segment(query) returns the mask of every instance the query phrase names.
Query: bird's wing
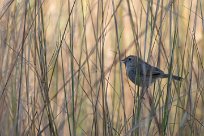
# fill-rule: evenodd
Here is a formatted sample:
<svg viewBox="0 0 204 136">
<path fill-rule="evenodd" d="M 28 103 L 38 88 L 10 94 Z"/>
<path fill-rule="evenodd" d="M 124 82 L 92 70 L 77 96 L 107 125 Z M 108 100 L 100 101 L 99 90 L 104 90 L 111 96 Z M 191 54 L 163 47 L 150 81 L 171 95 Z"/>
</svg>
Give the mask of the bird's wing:
<svg viewBox="0 0 204 136">
<path fill-rule="evenodd" d="M 147 63 L 143 61 L 143 63 L 139 63 L 142 65 L 139 66 L 141 70 L 140 69 L 140 74 L 143 75 L 147 76 L 156 75 L 154 76 L 158 75 L 162 75 L 165 73 L 163 71 L 158 68 L 155 67 L 150 65 L 150 64 Z"/>
</svg>

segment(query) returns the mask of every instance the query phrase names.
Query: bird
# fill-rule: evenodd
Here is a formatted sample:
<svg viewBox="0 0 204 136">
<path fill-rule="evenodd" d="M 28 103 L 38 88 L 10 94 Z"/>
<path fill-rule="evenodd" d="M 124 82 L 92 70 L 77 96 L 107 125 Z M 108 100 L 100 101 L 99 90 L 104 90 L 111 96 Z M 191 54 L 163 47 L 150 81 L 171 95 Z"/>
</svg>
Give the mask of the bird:
<svg viewBox="0 0 204 136">
<path fill-rule="evenodd" d="M 137 85 L 141 87 L 147 87 L 149 86 L 157 80 L 157 79 L 162 78 L 167 78 L 171 75 L 168 74 L 165 74 L 164 71 L 163 71 L 158 68 L 151 65 L 144 61 L 140 58 L 136 56 L 132 55 L 129 56 L 122 60 L 121 61 L 125 64 L 126 70 L 127 75 L 132 82 L 136 85 Z M 178 76 L 172 75 L 172 79 L 174 80 L 178 80 L 179 81 L 183 79 L 182 77 Z"/>
</svg>

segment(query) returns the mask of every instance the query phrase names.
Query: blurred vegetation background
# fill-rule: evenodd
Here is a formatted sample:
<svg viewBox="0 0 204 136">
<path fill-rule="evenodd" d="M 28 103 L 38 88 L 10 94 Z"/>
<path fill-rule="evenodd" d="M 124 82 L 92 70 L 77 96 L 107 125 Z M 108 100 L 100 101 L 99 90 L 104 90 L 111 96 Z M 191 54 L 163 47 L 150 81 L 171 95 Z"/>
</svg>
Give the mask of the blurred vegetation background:
<svg viewBox="0 0 204 136">
<path fill-rule="evenodd" d="M 36 0 L 0 0 L 0 124 L 0 135 L 78 135 L 148 135 L 204 135 L 204 93 L 204 67 L 204 21 L 203 17 L 204 5 L 203 0 L 143 0 L 137 1 L 129 0 Z M 159 80 L 148 88 L 143 100 L 138 99 L 140 88 L 131 83 L 127 78 L 124 65 L 119 61 L 129 55 L 136 55 L 152 65 L 158 67 L 167 73 L 178 75 L 185 78 L 180 82 L 169 79 Z"/>
</svg>

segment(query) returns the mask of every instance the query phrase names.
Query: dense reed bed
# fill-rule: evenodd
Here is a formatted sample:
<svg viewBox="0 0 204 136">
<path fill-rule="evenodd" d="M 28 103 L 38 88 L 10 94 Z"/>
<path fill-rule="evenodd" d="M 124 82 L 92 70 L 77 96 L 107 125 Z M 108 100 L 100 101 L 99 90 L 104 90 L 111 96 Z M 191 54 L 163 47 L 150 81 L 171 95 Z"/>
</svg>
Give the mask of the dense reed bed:
<svg viewBox="0 0 204 136">
<path fill-rule="evenodd" d="M 204 22 L 203 18 L 204 4 L 203 0 L 146 0 L 142 1 L 124 0 L 55 0 L 50 1 L 46 0 L 0 0 L 0 7 L 0 130 L 0 135 L 40 135 L 44 136 L 51 135 L 71 135 L 75 136 L 84 135 L 104 136 L 115 135 L 203 135 L 204 131 L 204 93 L 204 51 Z M 131 83 L 126 76 L 125 68 L 120 60 L 131 54 L 136 55 L 152 65 L 158 67 L 167 73 L 178 75 L 184 77 L 181 82 L 174 81 L 170 78 L 159 80 L 148 88 L 143 100 L 139 100 L 140 88 Z"/>
</svg>

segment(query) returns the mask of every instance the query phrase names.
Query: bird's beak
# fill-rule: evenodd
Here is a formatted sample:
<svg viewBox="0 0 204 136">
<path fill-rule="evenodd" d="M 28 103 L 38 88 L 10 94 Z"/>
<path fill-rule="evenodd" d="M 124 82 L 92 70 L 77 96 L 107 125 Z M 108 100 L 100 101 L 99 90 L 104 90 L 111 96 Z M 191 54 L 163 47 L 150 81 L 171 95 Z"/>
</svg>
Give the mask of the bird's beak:
<svg viewBox="0 0 204 136">
<path fill-rule="evenodd" d="M 124 59 L 120 61 L 123 63 L 125 63 L 125 59 Z"/>
</svg>

